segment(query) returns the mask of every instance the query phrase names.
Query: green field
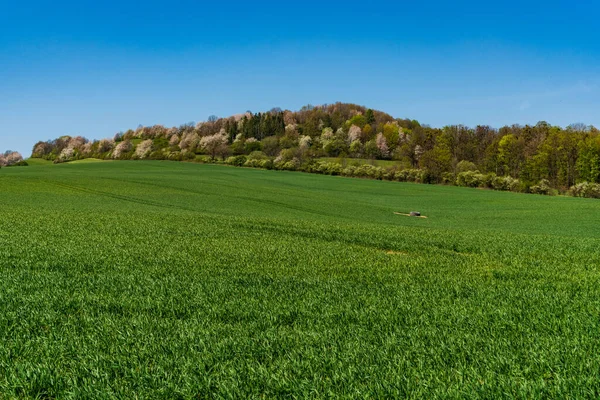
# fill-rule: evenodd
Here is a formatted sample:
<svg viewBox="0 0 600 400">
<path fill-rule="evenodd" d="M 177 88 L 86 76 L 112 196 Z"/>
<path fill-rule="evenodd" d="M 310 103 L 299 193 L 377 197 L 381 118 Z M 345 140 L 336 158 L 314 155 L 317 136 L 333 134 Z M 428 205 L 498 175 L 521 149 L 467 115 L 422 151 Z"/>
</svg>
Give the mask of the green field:
<svg viewBox="0 0 600 400">
<path fill-rule="evenodd" d="M 89 398 L 599 398 L 600 391 L 600 200 L 528 195 L 452 187 L 389 182 L 187 163 L 126 161 L 32 166 L 0 169 L 0 398 Z M 428 219 L 408 218 L 393 212 L 421 211 Z"/>
</svg>

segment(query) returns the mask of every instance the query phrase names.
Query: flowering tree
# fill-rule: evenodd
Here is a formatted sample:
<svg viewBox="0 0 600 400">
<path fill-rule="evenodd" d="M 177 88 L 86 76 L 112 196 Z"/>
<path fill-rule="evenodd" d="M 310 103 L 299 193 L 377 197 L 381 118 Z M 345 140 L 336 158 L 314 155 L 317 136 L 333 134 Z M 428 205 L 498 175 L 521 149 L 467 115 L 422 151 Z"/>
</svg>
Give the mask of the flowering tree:
<svg viewBox="0 0 600 400">
<path fill-rule="evenodd" d="M 194 132 L 186 132 L 182 137 L 180 142 L 179 145 L 182 151 L 183 150 L 194 151 L 198 145 L 199 141 L 200 141 L 198 135 Z"/>
<path fill-rule="evenodd" d="M 381 157 L 386 159 L 389 155 L 389 150 L 386 139 L 383 133 L 378 133 L 377 137 L 376 138 L 376 144 L 379 151 Z"/>
<path fill-rule="evenodd" d="M 172 135 L 169 141 L 169 143 L 171 146 L 175 146 L 178 145 L 180 140 L 178 135 L 174 134 L 176 135 Z"/>
<path fill-rule="evenodd" d="M 136 147 L 135 154 L 138 157 L 142 159 L 145 158 L 151 153 L 153 145 L 153 141 L 150 139 L 143 141 Z"/>
<path fill-rule="evenodd" d="M 39 142 L 34 145 L 34 147 L 32 153 L 32 157 L 35 158 L 41 158 L 45 156 L 51 152 L 52 150 L 52 146 L 47 142 Z M 2 155 L 0 154 L 0 156 L 4 156 Z"/>
<path fill-rule="evenodd" d="M 112 155 L 113 159 L 118 159 L 122 157 L 125 154 L 129 152 L 133 149 L 133 145 L 132 144 L 129 140 L 127 140 L 120 142 L 115 148 Z"/>
<path fill-rule="evenodd" d="M 89 156 L 91 153 L 93 144 L 90 142 L 86 142 L 82 147 L 80 151 L 85 156 Z"/>
<path fill-rule="evenodd" d="M 9 151 L 7 151 L 3 154 L 0 153 L 0 166 L 10 166 L 18 163 L 24 160 L 21 154 L 17 152 Z"/>
<path fill-rule="evenodd" d="M 304 135 L 300 137 L 299 144 L 300 149 L 304 150 L 309 149 L 312 143 L 312 139 L 310 136 Z"/>
<path fill-rule="evenodd" d="M 285 126 L 285 133 L 288 135 L 295 136 L 297 133 L 297 128 L 296 124 L 289 124 Z"/>
<path fill-rule="evenodd" d="M 114 140 L 108 139 L 103 139 L 99 141 L 98 146 L 98 152 L 101 153 L 105 153 L 113 149 L 113 148 L 115 144 Z"/>
<path fill-rule="evenodd" d="M 362 132 L 361 128 L 356 125 L 352 125 L 349 130 L 348 133 L 348 142 L 351 143 L 357 140 L 360 140 L 362 133 Z"/>
<path fill-rule="evenodd" d="M 81 136 L 75 136 L 77 137 L 72 137 L 69 141 L 67 146 L 73 149 L 77 149 L 78 150 L 82 148 L 88 141 L 88 140 Z"/>
<path fill-rule="evenodd" d="M 74 158 L 75 154 L 75 150 L 74 148 L 69 146 L 69 147 L 64 148 L 59 155 L 58 159 L 63 162 L 72 160 Z"/>
<path fill-rule="evenodd" d="M 226 134 L 224 130 L 221 131 L 213 135 L 203 137 L 200 141 L 200 147 L 210 155 L 212 160 L 216 159 L 216 155 L 223 154 L 227 151 L 227 142 L 228 142 Z"/>
</svg>

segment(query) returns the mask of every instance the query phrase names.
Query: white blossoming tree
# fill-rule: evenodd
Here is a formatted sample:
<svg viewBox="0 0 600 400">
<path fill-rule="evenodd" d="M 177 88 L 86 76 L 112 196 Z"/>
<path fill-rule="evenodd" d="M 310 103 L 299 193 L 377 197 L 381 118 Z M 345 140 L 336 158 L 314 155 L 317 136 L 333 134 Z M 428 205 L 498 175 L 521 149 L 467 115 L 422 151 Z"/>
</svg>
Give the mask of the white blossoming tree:
<svg viewBox="0 0 600 400">
<path fill-rule="evenodd" d="M 357 140 L 361 139 L 362 132 L 361 128 L 356 125 L 352 125 L 349 130 L 348 133 L 348 143 L 351 143 Z"/>
<path fill-rule="evenodd" d="M 148 157 L 148 155 L 152 152 L 153 148 L 153 141 L 150 139 L 143 141 L 137 146 L 135 151 L 135 155 L 141 159 Z"/>
<path fill-rule="evenodd" d="M 0 166 L 11 166 L 20 162 L 24 160 L 21 154 L 17 152 L 11 151 L 7 151 L 3 154 L 0 153 Z"/>
<path fill-rule="evenodd" d="M 119 159 L 123 157 L 123 155 L 133 150 L 133 146 L 132 143 L 128 140 L 127 140 L 120 142 L 115 148 L 112 155 L 113 160 L 114 159 Z"/>
<path fill-rule="evenodd" d="M 213 161 L 217 155 L 224 155 L 227 150 L 227 142 L 228 142 L 226 134 L 224 130 L 221 131 L 213 135 L 206 136 L 201 138 L 200 142 L 200 146 L 206 153 L 210 155 Z"/>
<path fill-rule="evenodd" d="M 377 134 L 376 139 L 376 144 L 379 151 L 381 158 L 385 158 L 389 157 L 389 150 L 386 139 L 382 132 Z"/>
</svg>

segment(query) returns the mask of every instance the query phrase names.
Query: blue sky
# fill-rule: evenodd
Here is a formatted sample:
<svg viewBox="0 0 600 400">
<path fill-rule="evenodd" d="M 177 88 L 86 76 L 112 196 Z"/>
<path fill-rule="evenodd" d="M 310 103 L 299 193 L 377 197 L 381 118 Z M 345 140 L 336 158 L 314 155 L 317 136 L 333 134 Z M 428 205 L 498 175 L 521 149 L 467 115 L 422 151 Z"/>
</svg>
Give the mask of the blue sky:
<svg viewBox="0 0 600 400">
<path fill-rule="evenodd" d="M 245 111 L 264 111 L 276 106 L 295 110 L 304 105 L 341 101 L 358 103 L 387 112 L 396 117 L 412 118 L 436 127 L 451 124 L 489 124 L 497 127 L 514 123 L 535 123 L 541 120 L 564 126 L 577 121 L 600 126 L 600 31 L 597 27 L 600 1 L 437 1 L 355 2 L 351 1 L 253 2 L 144 1 L 29 1 L 13 2 L 0 0 L 0 150 L 13 149 L 29 156 L 33 143 L 67 134 L 99 139 L 138 125 L 163 124 L 169 126 L 206 119 L 208 115 L 226 116 Z"/>
</svg>

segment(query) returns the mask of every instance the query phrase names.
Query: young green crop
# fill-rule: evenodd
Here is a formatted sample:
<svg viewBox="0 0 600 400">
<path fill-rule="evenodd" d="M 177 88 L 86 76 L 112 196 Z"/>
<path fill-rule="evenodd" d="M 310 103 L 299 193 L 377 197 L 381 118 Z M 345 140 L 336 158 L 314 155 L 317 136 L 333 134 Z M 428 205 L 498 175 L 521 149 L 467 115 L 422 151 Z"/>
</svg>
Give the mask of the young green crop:
<svg viewBox="0 0 600 400">
<path fill-rule="evenodd" d="M 110 162 L 33 166 L 0 171 L 0 398 L 332 398 L 541 398 L 597 398 L 600 394 L 600 202 L 586 199 L 534 196 L 463 188 L 400 183 L 184 163 Z M 420 211 L 427 219 L 412 218 L 394 214 Z"/>
</svg>

